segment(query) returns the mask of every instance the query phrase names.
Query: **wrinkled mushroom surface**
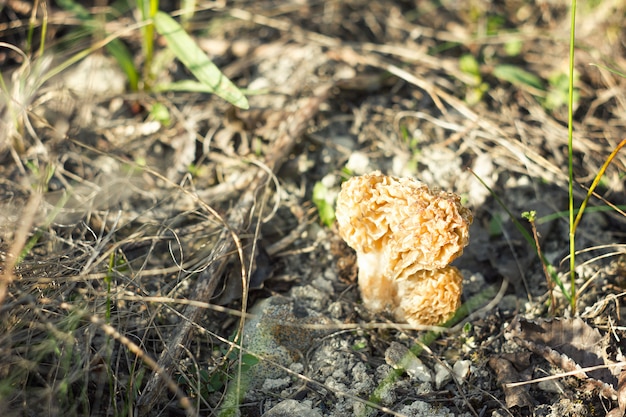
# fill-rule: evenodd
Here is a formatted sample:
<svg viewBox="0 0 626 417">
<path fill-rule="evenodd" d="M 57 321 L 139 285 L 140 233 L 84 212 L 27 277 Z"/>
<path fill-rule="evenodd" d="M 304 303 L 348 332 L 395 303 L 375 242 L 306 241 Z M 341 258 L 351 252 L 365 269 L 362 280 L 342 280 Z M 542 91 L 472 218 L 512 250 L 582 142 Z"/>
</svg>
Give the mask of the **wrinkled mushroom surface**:
<svg viewBox="0 0 626 417">
<path fill-rule="evenodd" d="M 407 322 L 413 324 L 439 324 L 448 320 L 461 305 L 462 282 L 463 278 L 459 270 L 451 265 L 438 270 L 422 270 L 411 276 L 396 281 L 396 289 L 393 313 L 395 319 L 401 322 Z"/>
<path fill-rule="evenodd" d="M 469 239 L 469 225 L 472 220 L 471 212 L 460 204 L 460 197 L 455 194 L 443 191 L 429 189 L 427 185 L 415 179 L 385 176 L 379 172 L 352 178 L 344 183 L 337 201 L 336 214 L 340 234 L 347 244 L 360 253 L 383 252 L 390 257 L 390 266 L 398 276 L 407 268 L 411 270 L 434 269 L 445 267 L 461 254 Z"/>
<path fill-rule="evenodd" d="M 424 275 L 422 271 L 438 271 L 445 267 L 462 253 L 469 240 L 469 226 L 472 220 L 471 212 L 460 204 L 460 197 L 452 193 L 430 189 L 423 183 L 415 179 L 386 176 L 378 172 L 352 178 L 344 183 L 337 199 L 336 216 L 340 235 L 357 253 L 361 294 L 365 305 L 373 311 L 396 311 L 398 299 L 397 281 L 406 280 L 410 277 Z M 457 302 L 451 303 L 452 314 L 456 309 L 460 295 L 460 284 L 455 276 L 451 288 L 458 288 Z M 429 325 L 437 317 L 442 317 L 446 314 L 436 314 L 427 320 Z M 438 273 L 432 272 L 431 278 Z"/>
</svg>

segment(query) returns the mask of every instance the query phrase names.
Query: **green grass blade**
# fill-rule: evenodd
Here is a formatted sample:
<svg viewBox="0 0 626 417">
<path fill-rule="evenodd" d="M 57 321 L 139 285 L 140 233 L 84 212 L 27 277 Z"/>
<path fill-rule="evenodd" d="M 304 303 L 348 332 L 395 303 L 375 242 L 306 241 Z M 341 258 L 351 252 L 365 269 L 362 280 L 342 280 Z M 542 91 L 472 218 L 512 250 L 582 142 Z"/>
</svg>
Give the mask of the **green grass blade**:
<svg viewBox="0 0 626 417">
<path fill-rule="evenodd" d="M 184 26 L 187 28 L 189 22 L 193 17 L 195 13 L 197 6 L 197 0 L 182 0 L 180 7 L 181 12 L 180 16 L 183 27 Z"/>
<path fill-rule="evenodd" d="M 621 214 L 626 218 L 626 205 L 608 205 L 606 206 L 596 206 L 586 207 L 585 212 L 602 212 L 615 211 Z M 542 224 L 559 219 L 564 219 L 568 217 L 569 211 L 560 211 L 537 218 L 536 223 L 538 224 Z M 579 214 L 580 209 L 575 210 L 575 214 Z"/>
<path fill-rule="evenodd" d="M 153 91 L 157 92 L 174 91 L 185 92 L 206 93 L 210 93 L 215 94 L 213 86 L 208 85 L 204 83 L 194 80 L 182 80 L 170 83 L 162 83 L 154 87 Z"/>
<path fill-rule="evenodd" d="M 573 116 L 574 94 L 574 73 L 575 19 L 577 3 L 576 0 L 572 0 L 571 5 L 570 39 L 569 58 L 569 74 L 568 109 L 568 172 L 569 184 L 568 188 L 569 198 L 569 220 L 570 228 L 569 233 L 570 243 L 569 247 L 570 253 L 570 277 L 571 285 L 570 304 L 572 313 L 575 314 L 576 310 L 576 291 L 575 280 L 576 276 L 575 271 L 575 236 L 574 213 L 574 195 L 573 188 L 574 180 L 573 157 Z"/>
<path fill-rule="evenodd" d="M 623 78 L 626 78 L 626 73 L 618 71 L 618 70 L 602 65 L 593 63 L 592 62 L 591 66 L 593 66 L 604 69 L 610 72 Z"/>
<path fill-rule="evenodd" d="M 605 161 L 599 171 L 596 175 L 592 184 L 588 191 L 584 200 L 581 204 L 580 208 L 573 224 L 573 232 L 575 233 L 577 227 L 586 208 L 588 202 L 595 189 L 599 183 L 607 168 L 621 148 L 626 145 L 626 139 L 623 139 L 616 147 Z"/>
<path fill-rule="evenodd" d="M 241 91 L 226 77 L 208 57 L 196 43 L 174 19 L 165 13 L 159 11 L 154 18 L 154 22 L 158 33 L 165 37 L 168 47 L 176 56 L 194 75 L 199 81 L 207 86 L 211 92 L 221 97 L 236 106 L 245 109 L 249 108 L 248 101 Z"/>
<path fill-rule="evenodd" d="M 132 55 L 124 43 L 120 39 L 115 39 L 106 45 L 107 51 L 113 56 L 122 70 L 123 70 L 127 77 L 131 91 L 138 91 L 139 81 L 139 75 L 134 63 Z"/>
<path fill-rule="evenodd" d="M 509 82 L 514 85 L 520 86 L 527 85 L 539 90 L 546 90 L 541 79 L 541 78 L 517 66 L 503 64 L 495 67 L 493 71 L 494 76 L 502 80 Z"/>
<path fill-rule="evenodd" d="M 158 0 L 137 0 L 137 7 L 140 12 L 142 21 L 148 23 L 141 27 L 142 39 L 142 46 L 144 54 L 143 80 L 144 88 L 150 90 L 152 86 L 155 77 L 152 68 L 154 56 L 154 24 L 153 19 L 158 11 Z"/>
<path fill-rule="evenodd" d="M 82 20 L 90 20 L 94 18 L 89 11 L 85 7 L 78 3 L 72 0 L 57 0 L 56 3 L 58 6 L 69 12 L 79 19 Z"/>
</svg>

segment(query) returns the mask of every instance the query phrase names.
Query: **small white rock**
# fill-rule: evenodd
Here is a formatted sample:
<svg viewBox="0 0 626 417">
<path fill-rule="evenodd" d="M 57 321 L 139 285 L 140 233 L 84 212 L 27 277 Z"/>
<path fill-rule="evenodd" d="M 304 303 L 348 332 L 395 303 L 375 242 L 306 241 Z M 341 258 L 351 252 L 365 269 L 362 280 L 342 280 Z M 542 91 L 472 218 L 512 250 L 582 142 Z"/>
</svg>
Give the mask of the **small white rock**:
<svg viewBox="0 0 626 417">
<path fill-rule="evenodd" d="M 458 360 L 453 366 L 453 372 L 455 376 L 460 383 L 465 381 L 465 379 L 470 375 L 471 361 L 469 360 Z"/>
<path fill-rule="evenodd" d="M 440 363 L 436 363 L 434 371 L 435 371 L 435 386 L 438 390 L 452 380 L 452 376 L 450 372 L 449 366 Z"/>
<path fill-rule="evenodd" d="M 275 406 L 270 410 L 263 414 L 263 417 L 284 417 L 288 416 L 311 417 L 321 417 L 319 411 L 312 409 L 312 405 L 310 401 L 299 402 L 292 399 L 287 399 Z"/>
<path fill-rule="evenodd" d="M 432 375 L 430 369 L 414 354 L 405 346 L 397 342 L 392 342 L 391 344 L 385 353 L 385 359 L 386 363 L 395 369 L 402 369 L 412 378 L 424 382 L 428 382 L 432 381 Z"/>
<path fill-rule="evenodd" d="M 420 401 L 415 401 L 408 405 L 404 405 L 400 412 L 403 415 L 410 417 L 420 417 L 424 416 L 435 417 L 452 417 L 455 415 L 446 407 L 442 406 L 438 407 L 434 407 L 426 402 Z"/>
<path fill-rule="evenodd" d="M 360 152 L 353 152 L 349 158 L 346 164 L 346 168 L 351 171 L 357 175 L 362 175 L 368 172 L 369 163 L 370 163 L 369 157 L 365 154 Z"/>
<path fill-rule="evenodd" d="M 284 378 L 280 378 L 272 379 L 268 378 L 264 381 L 262 386 L 262 390 L 267 391 L 277 391 L 286 388 L 291 382 L 291 377 L 286 377 Z"/>
</svg>

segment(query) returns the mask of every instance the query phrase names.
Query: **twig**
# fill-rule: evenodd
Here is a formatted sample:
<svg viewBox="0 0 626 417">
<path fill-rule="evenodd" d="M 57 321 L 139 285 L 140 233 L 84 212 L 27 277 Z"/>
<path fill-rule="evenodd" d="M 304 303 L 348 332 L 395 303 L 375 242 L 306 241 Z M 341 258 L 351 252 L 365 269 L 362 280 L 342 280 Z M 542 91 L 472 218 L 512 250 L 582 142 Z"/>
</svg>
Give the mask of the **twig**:
<svg viewBox="0 0 626 417">
<path fill-rule="evenodd" d="M 539 237 L 536 226 L 535 222 L 536 218 L 536 211 L 531 211 L 529 212 L 525 212 L 521 215 L 526 218 L 530 224 L 537 253 L 540 259 L 543 258 Z M 547 268 L 546 263 L 542 262 L 543 271 L 546 279 L 550 302 L 550 314 L 554 316 L 556 309 L 556 300 L 554 294 L 554 290 L 555 284 Z"/>
</svg>

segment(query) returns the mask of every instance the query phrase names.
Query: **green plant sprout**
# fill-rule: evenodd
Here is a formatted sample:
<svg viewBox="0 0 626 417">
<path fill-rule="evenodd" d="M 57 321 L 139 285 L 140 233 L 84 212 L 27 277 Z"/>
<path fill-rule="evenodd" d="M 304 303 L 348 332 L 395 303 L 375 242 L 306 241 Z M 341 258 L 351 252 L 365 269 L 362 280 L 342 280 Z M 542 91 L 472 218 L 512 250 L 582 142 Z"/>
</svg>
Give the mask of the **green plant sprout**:
<svg viewBox="0 0 626 417">
<path fill-rule="evenodd" d="M 497 63 L 490 71 L 490 75 L 530 92 L 545 109 L 551 112 L 560 108 L 568 102 L 568 82 L 569 78 L 567 73 L 556 72 L 545 80 L 533 73 L 517 65 L 502 63 Z M 489 84 L 484 81 L 483 70 L 479 61 L 480 58 L 468 53 L 459 57 L 459 69 L 468 76 L 465 80 L 466 86 L 465 100 L 470 106 L 479 103 L 482 99 L 485 93 L 489 91 Z M 523 44 L 518 38 L 503 43 L 504 51 L 507 56 L 516 56 L 521 53 Z M 495 25 L 487 31 L 493 35 L 497 33 L 500 25 Z M 579 99 L 579 92 L 574 90 L 574 103 Z"/>
<path fill-rule="evenodd" d="M 239 349 L 229 350 L 224 348 L 220 348 L 215 350 L 217 350 L 225 359 L 219 366 L 212 370 L 204 369 L 198 369 L 198 365 L 194 365 L 178 378 L 178 384 L 187 386 L 188 393 L 192 396 L 200 396 L 206 398 L 213 393 L 218 392 L 235 379 L 229 372 L 231 365 L 239 360 Z M 241 372 L 246 373 L 255 365 L 259 362 L 259 358 L 249 353 L 243 353 L 241 356 Z M 185 375 L 197 375 L 197 380 L 191 380 Z M 232 389 L 232 384 L 228 387 Z"/>
<path fill-rule="evenodd" d="M 182 90 L 213 93 L 223 98 L 238 107 L 245 109 L 249 108 L 248 102 L 243 94 L 215 65 L 195 42 L 175 20 L 165 13 L 158 11 L 154 17 L 154 23 L 157 31 L 166 39 L 168 47 L 176 56 L 196 77 L 199 82 L 189 80 L 162 86 L 155 89 L 156 91 L 169 90 Z"/>
<path fill-rule="evenodd" d="M 522 50 L 524 43 L 520 40 L 515 40 L 517 39 L 508 41 L 504 44 L 504 48 L 505 52 L 508 56 L 518 56 L 522 51 Z"/>
<path fill-rule="evenodd" d="M 551 111 L 558 109 L 568 103 L 569 75 L 561 72 L 556 72 L 549 77 L 548 80 L 549 87 L 546 93 L 546 95 L 542 102 L 543 107 L 548 110 Z M 574 91 L 574 103 L 576 103 L 579 99 L 580 94 L 576 88 Z"/>
<path fill-rule="evenodd" d="M 499 64 L 494 66 L 490 75 L 530 92 L 546 110 L 552 111 L 567 103 L 567 89 L 568 75 L 561 73 L 556 73 L 547 80 L 547 84 L 542 78 L 518 66 L 509 64 Z M 467 84 L 465 100 L 470 106 L 479 103 L 489 88 L 489 84 L 484 81 L 480 64 L 472 54 L 465 54 L 459 58 L 459 66 L 461 71 L 470 76 L 471 82 Z M 507 54 L 517 55 L 520 51 L 511 47 Z M 580 94 L 575 90 L 575 102 Z"/>
<path fill-rule="evenodd" d="M 519 87 L 530 87 L 539 91 L 543 91 L 545 90 L 542 79 L 536 75 L 517 66 L 506 64 L 496 65 L 493 71 L 494 76 L 502 80 L 510 83 Z"/>
<path fill-rule="evenodd" d="M 598 64 L 592 63 L 589 65 L 604 69 L 610 72 L 623 78 L 626 78 L 626 73 L 619 71 L 615 69 L 605 66 Z"/>
<path fill-rule="evenodd" d="M 321 222 L 328 227 L 332 226 L 335 220 L 335 216 L 334 201 L 329 201 L 329 191 L 327 187 L 320 181 L 315 183 L 312 193 L 312 199 L 314 204 L 316 205 Z"/>
<path fill-rule="evenodd" d="M 237 342 L 236 338 L 233 338 L 234 344 L 226 350 L 229 352 L 227 356 L 231 361 L 236 362 L 238 369 L 237 377 L 233 377 L 224 372 L 226 379 L 219 381 L 223 384 L 230 380 L 231 382 L 227 387 L 224 396 L 223 401 L 219 408 L 219 417 L 226 417 L 237 416 L 239 411 L 239 407 L 248 388 L 251 381 L 251 368 L 259 362 L 259 358 L 251 352 L 247 353 L 242 351 Z"/>
<path fill-rule="evenodd" d="M 460 70 L 471 77 L 473 81 L 472 84 L 467 86 L 467 90 L 465 96 L 465 101 L 470 105 L 475 105 L 481 101 L 485 93 L 489 90 L 489 86 L 483 79 L 480 69 L 480 65 L 476 58 L 471 54 L 464 54 L 459 59 Z"/>
<path fill-rule="evenodd" d="M 171 115 L 167 107 L 163 103 L 155 102 L 150 108 L 150 118 L 158 122 L 162 125 L 168 127 L 172 123 Z"/>
</svg>

